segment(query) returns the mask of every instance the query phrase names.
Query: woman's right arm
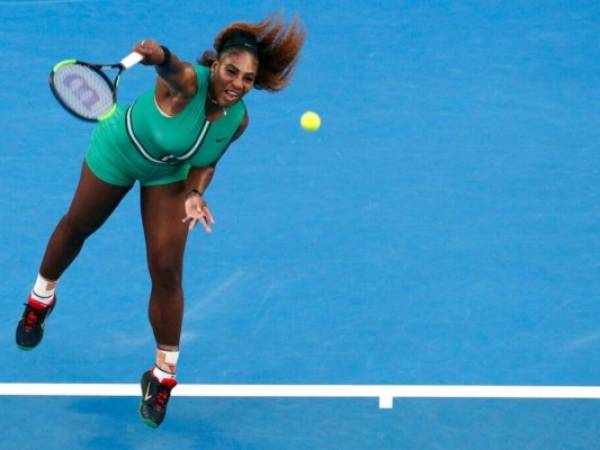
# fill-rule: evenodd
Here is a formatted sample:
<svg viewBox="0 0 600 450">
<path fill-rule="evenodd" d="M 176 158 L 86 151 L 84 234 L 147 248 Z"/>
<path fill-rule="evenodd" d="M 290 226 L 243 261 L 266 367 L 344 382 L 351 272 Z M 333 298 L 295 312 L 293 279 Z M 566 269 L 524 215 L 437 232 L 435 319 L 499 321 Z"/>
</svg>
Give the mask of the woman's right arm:
<svg viewBox="0 0 600 450">
<path fill-rule="evenodd" d="M 197 92 L 197 79 L 196 72 L 192 65 L 186 62 L 179 60 L 177 56 L 170 52 L 165 52 L 161 46 L 156 41 L 149 39 L 141 42 L 134 47 L 133 51 L 140 53 L 144 58 L 141 64 L 150 65 L 154 65 L 161 80 L 165 83 L 167 88 L 185 97 L 192 97 Z"/>
</svg>

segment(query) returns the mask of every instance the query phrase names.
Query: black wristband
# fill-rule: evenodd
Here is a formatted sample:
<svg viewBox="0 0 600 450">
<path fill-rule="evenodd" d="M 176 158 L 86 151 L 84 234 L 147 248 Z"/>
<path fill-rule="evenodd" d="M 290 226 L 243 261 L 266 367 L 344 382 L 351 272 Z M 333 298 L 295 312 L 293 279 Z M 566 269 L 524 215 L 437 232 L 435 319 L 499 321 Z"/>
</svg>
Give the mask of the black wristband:
<svg viewBox="0 0 600 450">
<path fill-rule="evenodd" d="M 165 67 L 169 65 L 171 62 L 171 54 L 170 50 L 166 47 L 161 45 L 162 46 L 160 46 L 164 53 L 164 58 L 162 63 L 158 64 L 157 65 L 161 67 Z"/>
<path fill-rule="evenodd" d="M 185 196 L 186 198 L 190 196 L 192 194 L 196 194 L 200 196 L 201 197 L 203 197 L 203 195 L 199 190 L 194 188 L 186 192 Z"/>
</svg>

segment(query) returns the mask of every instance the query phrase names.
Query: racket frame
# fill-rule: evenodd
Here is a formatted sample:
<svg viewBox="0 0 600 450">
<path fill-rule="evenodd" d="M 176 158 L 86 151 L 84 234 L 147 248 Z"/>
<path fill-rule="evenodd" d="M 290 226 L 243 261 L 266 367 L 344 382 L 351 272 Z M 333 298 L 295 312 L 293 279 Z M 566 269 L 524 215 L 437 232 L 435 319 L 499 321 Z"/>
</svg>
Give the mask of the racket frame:
<svg viewBox="0 0 600 450">
<path fill-rule="evenodd" d="M 142 57 L 139 53 L 133 52 L 117 63 L 109 64 L 100 64 L 90 63 L 75 59 L 66 59 L 56 64 L 52 69 L 49 75 L 49 82 L 50 88 L 54 96 L 65 110 L 79 119 L 89 122 L 100 122 L 106 120 L 114 114 L 117 106 L 117 89 L 120 82 L 121 74 L 127 69 L 141 61 Z M 54 81 L 55 74 L 61 67 L 66 65 L 80 65 L 89 68 L 99 75 L 107 83 L 112 93 L 112 106 L 110 110 L 104 114 L 96 118 L 90 118 L 82 116 L 71 109 L 62 99 L 55 88 Z M 112 82 L 103 69 L 119 69 L 113 81 Z"/>
</svg>

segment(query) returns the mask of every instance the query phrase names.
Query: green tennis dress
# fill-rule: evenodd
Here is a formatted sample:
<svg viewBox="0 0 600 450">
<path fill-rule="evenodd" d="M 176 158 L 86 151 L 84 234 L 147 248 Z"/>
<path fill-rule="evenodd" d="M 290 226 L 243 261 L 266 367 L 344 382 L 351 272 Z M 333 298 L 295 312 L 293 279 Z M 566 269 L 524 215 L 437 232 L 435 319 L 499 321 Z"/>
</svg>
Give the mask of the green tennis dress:
<svg viewBox="0 0 600 450">
<path fill-rule="evenodd" d="M 173 116 L 166 116 L 159 108 L 155 99 L 155 89 L 150 90 L 141 96 L 129 107 L 119 105 L 114 115 L 107 120 L 98 124 L 94 130 L 86 156 L 87 165 L 96 176 L 107 183 L 120 186 L 132 186 L 138 179 L 143 186 L 163 185 L 186 179 L 191 167 L 204 167 L 213 165 L 221 158 L 244 117 L 246 111 L 244 103 L 240 100 L 230 107 L 222 117 L 212 122 L 206 119 L 205 108 L 210 70 L 206 66 L 195 65 L 198 87 L 196 94 L 181 112 Z"/>
</svg>

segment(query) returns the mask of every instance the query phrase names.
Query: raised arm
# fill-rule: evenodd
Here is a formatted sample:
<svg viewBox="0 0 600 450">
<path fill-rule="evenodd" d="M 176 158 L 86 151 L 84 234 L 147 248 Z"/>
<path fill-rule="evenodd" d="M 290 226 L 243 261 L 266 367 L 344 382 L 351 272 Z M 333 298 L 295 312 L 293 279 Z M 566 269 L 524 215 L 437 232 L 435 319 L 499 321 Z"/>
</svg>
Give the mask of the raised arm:
<svg viewBox="0 0 600 450">
<path fill-rule="evenodd" d="M 191 64 L 180 60 L 174 53 L 170 52 L 167 48 L 160 45 L 154 40 L 150 39 L 141 42 L 132 49 L 145 57 L 141 63 L 145 65 L 154 65 L 158 74 L 159 78 L 157 82 L 157 87 L 159 91 L 159 96 L 168 95 L 189 98 L 196 94 L 197 88 L 197 79 L 195 70 Z"/>
</svg>

